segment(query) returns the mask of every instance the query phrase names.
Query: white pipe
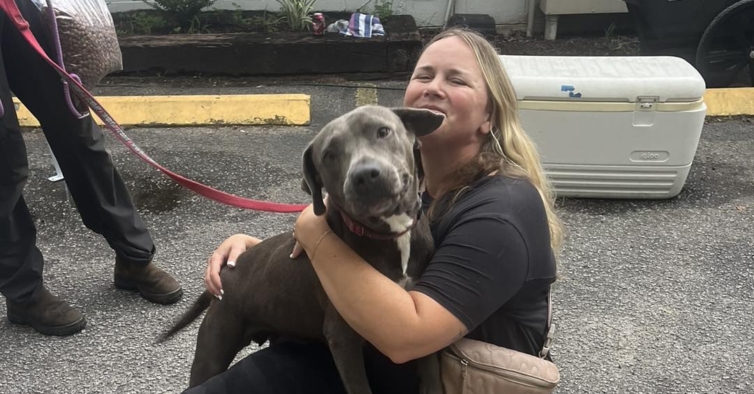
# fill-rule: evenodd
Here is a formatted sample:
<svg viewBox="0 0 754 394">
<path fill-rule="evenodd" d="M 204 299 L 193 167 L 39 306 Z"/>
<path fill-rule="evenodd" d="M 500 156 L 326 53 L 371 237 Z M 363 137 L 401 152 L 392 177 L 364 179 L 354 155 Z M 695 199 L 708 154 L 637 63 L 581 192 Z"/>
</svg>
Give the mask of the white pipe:
<svg viewBox="0 0 754 394">
<path fill-rule="evenodd" d="M 443 29 L 443 30 L 447 28 L 448 21 L 450 17 L 451 7 L 454 11 L 455 9 L 455 0 L 448 0 L 447 3 L 446 11 L 444 20 Z"/>
<path fill-rule="evenodd" d="M 527 26 L 526 35 L 527 37 L 531 37 L 533 36 L 534 14 L 535 16 L 536 6 L 537 0 L 528 0 L 528 13 Z"/>
</svg>

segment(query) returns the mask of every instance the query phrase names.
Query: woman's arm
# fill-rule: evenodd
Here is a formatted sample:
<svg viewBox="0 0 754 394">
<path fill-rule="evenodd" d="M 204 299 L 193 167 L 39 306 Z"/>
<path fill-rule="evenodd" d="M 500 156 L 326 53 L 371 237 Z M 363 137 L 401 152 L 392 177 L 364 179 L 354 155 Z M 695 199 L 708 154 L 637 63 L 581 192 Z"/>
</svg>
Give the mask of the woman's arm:
<svg viewBox="0 0 754 394">
<path fill-rule="evenodd" d="M 419 292 L 407 291 L 380 273 L 354 252 L 337 236 L 328 233 L 321 241 L 315 251 L 306 247 L 311 244 L 304 240 L 303 247 L 312 258 L 312 263 L 328 296 L 344 319 L 361 335 L 395 363 L 403 363 L 426 355 L 441 349 L 464 335 L 466 331 L 465 325 L 446 309 L 431 298 Z M 319 234 L 325 234 L 326 229 Z"/>
<path fill-rule="evenodd" d="M 326 220 L 313 214 L 310 207 L 300 215 L 295 227 L 295 236 L 312 261 L 313 266 L 326 292 L 341 316 L 360 334 L 393 361 L 399 363 L 418 358 L 439 350 L 478 326 L 519 291 L 525 282 L 529 268 L 529 255 L 527 243 L 518 229 L 499 213 L 509 209 L 508 204 L 499 199 L 485 199 L 485 203 L 479 204 L 453 220 L 453 225 L 442 237 L 429 265 L 412 291 L 407 291 L 380 273 L 366 262 L 338 237 L 331 234 Z M 546 235 L 546 221 L 542 221 Z"/>
</svg>

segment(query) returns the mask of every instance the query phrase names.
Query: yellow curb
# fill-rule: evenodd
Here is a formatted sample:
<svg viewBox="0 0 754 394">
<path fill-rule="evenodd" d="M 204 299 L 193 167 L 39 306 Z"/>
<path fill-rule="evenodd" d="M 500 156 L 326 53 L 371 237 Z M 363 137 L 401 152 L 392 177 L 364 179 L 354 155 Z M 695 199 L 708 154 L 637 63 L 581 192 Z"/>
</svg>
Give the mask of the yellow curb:
<svg viewBox="0 0 754 394">
<path fill-rule="evenodd" d="M 724 116 L 747 115 L 754 115 L 754 88 L 720 88 L 718 89 L 707 89 L 704 98 L 707 108 L 707 116 Z"/>
<path fill-rule="evenodd" d="M 190 126 L 231 124 L 246 125 L 308 125 L 310 121 L 310 96 L 302 94 L 271 94 L 269 95 L 236 95 L 144 96 L 104 96 L 96 98 L 120 125 L 124 126 L 147 125 Z M 721 116 L 754 115 L 754 88 L 721 88 L 705 90 L 704 100 L 707 106 L 707 116 Z M 39 127 L 39 123 L 24 106 L 14 98 L 14 103 L 18 110 L 19 123 L 23 127 Z M 376 102 L 376 90 L 368 85 L 357 90 L 357 106 Z M 97 118 L 97 122 L 101 125 L 102 121 Z"/>
<path fill-rule="evenodd" d="M 177 96 L 112 96 L 94 97 L 121 126 L 150 125 L 189 126 L 206 125 L 306 125 L 310 124 L 310 96 L 303 94 L 264 94 L 260 95 L 199 95 Z M 14 98 L 20 124 L 24 127 L 39 127 L 39 123 L 28 110 Z M 102 125 L 101 120 L 95 116 L 98 123 Z"/>
<path fill-rule="evenodd" d="M 367 105 L 374 105 L 378 104 L 378 96 L 375 84 L 361 84 L 361 87 L 357 88 L 355 95 L 356 107 Z"/>
</svg>

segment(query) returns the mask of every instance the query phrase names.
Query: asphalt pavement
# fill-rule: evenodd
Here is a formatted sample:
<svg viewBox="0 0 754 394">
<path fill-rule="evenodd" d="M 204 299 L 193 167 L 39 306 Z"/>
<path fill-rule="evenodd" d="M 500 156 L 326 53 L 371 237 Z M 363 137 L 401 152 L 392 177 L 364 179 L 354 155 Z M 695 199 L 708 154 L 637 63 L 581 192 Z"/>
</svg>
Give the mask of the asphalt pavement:
<svg viewBox="0 0 754 394">
<path fill-rule="evenodd" d="M 754 317 L 754 125 L 747 119 L 709 120 L 704 129 L 691 172 L 682 194 L 672 200 L 558 200 L 558 208 L 568 230 L 554 293 L 554 321 L 557 326 L 553 355 L 563 375 L 559 393 L 754 393 L 754 355 L 749 346 Z M 157 264 L 174 274 L 184 287 L 185 297 L 173 306 L 157 306 L 112 285 L 114 254 L 103 238 L 84 227 L 63 183 L 46 180 L 55 173 L 41 131 L 32 129 L 24 134 L 28 146 L 31 176 L 24 193 L 38 227 L 38 244 L 46 260 L 45 273 L 47 287 L 85 312 L 88 320 L 86 331 L 68 338 L 45 337 L 0 319 L 0 393 L 179 393 L 187 384 L 198 325 L 194 324 L 166 344 L 154 345 L 155 338 L 203 292 L 203 274 L 208 254 L 226 237 L 242 231 L 262 238 L 292 229 L 296 214 L 259 213 L 225 206 L 195 195 L 136 158 L 111 137 L 107 144 L 157 244 Z M 402 82 L 332 81 L 269 83 L 259 80 L 210 80 L 185 78 L 177 82 L 133 78 L 99 88 L 97 94 L 196 94 L 305 93 L 312 94 L 312 125 L 308 127 L 257 127 L 140 128 L 127 131 L 134 141 L 160 163 L 181 174 L 237 195 L 270 201 L 295 203 L 308 202 L 300 187 L 300 154 L 316 131 L 329 120 L 353 108 L 368 82 L 378 86 L 377 99 L 383 105 L 400 105 Z M 5 304 L 0 302 L 0 317 L 5 315 Z M 249 347 L 238 358 L 255 350 Z"/>
</svg>

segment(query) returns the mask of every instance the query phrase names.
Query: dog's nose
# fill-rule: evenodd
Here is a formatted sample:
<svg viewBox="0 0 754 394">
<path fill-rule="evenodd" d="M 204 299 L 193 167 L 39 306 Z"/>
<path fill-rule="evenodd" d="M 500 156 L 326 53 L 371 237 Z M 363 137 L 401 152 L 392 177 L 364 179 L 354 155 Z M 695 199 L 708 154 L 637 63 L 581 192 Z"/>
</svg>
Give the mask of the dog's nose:
<svg viewBox="0 0 754 394">
<path fill-rule="evenodd" d="M 364 193 L 373 192 L 380 187 L 381 181 L 381 170 L 379 166 L 374 163 L 364 163 L 353 169 L 351 173 L 351 180 L 355 189 L 359 193 Z"/>
</svg>

